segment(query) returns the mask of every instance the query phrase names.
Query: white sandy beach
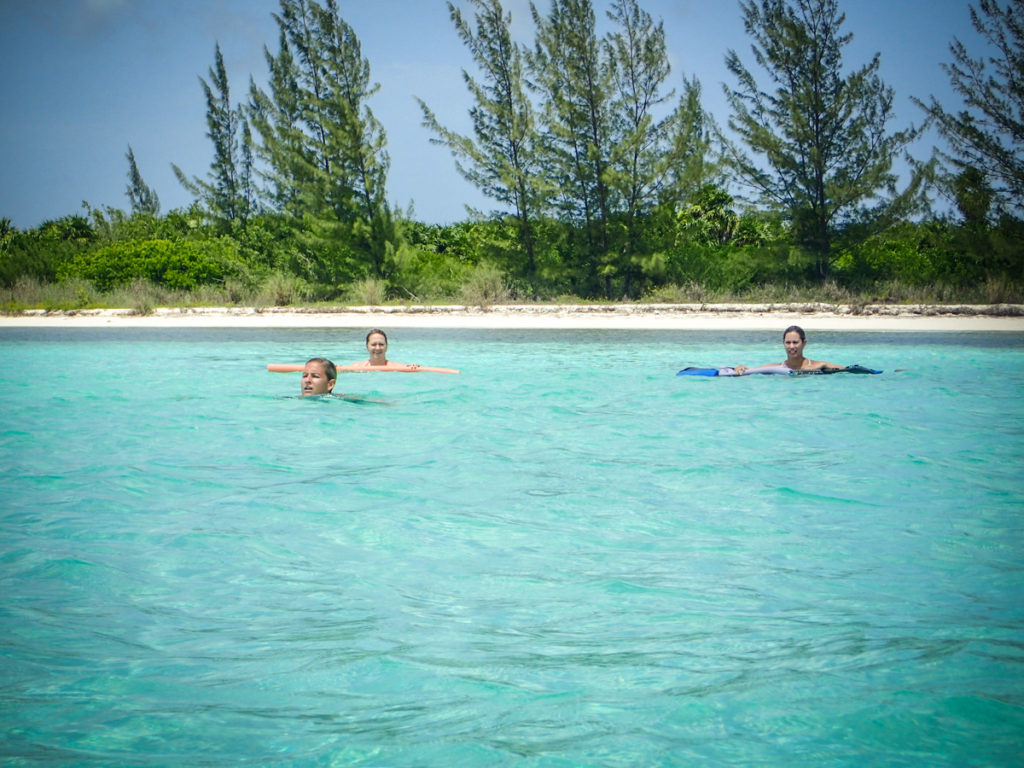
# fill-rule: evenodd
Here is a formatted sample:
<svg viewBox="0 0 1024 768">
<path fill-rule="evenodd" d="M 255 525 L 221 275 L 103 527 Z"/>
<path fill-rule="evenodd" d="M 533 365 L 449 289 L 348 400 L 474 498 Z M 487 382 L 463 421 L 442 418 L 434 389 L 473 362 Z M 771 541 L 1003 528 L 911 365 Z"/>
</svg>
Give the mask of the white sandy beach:
<svg viewBox="0 0 1024 768">
<path fill-rule="evenodd" d="M 160 308 L 147 315 L 138 315 L 127 309 L 85 310 L 63 312 L 29 311 L 21 314 L 0 316 L 0 328 L 10 327 L 257 328 L 372 328 L 592 329 L 675 330 L 779 330 L 796 323 L 810 330 L 901 332 L 999 331 L 1024 333 L 1024 305 L 875 305 L 854 308 L 841 305 L 805 304 L 748 305 L 638 304 L 535 305 L 529 304 L 486 307 L 446 306 L 340 306 L 335 309 L 271 308 Z"/>
</svg>

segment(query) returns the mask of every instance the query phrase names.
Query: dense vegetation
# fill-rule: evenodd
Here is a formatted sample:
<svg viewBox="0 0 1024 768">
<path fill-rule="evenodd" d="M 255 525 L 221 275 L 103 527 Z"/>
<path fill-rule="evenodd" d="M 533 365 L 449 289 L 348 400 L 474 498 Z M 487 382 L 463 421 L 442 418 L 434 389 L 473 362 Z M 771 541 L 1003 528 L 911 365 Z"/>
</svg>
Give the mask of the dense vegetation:
<svg viewBox="0 0 1024 768">
<path fill-rule="evenodd" d="M 680 94 L 672 90 L 664 30 L 633 0 L 612 0 L 607 13 L 613 31 L 599 39 L 592 0 L 552 0 L 546 15 L 533 5 L 534 45 L 515 44 L 500 0 L 464 0 L 468 13 L 449 2 L 451 19 L 477 67 L 463 76 L 473 100 L 470 135 L 457 134 L 423 101 L 424 125 L 451 151 L 461 173 L 497 204 L 495 210 L 446 227 L 419 222 L 388 205 L 386 133 L 367 105 L 376 90 L 355 32 L 341 17 L 335 0 L 280 0 L 277 49 L 266 48 L 267 89 L 251 84 L 245 102 L 233 103 L 220 47 L 202 85 L 214 158 L 206 178 L 176 175 L 196 199 L 190 207 L 161 215 L 158 195 L 147 186 L 128 147 L 128 210 L 92 207 L 22 232 L 0 218 L 0 299 L 5 309 L 128 305 L 144 312 L 157 303 L 272 305 L 340 300 L 354 303 L 579 299 L 710 301 L 718 299 L 1020 302 L 1024 296 L 1024 113 L 1023 0 L 983 0 L 970 12 L 997 55 L 976 59 L 955 39 L 946 71 L 965 100 L 959 111 L 919 99 L 923 120 L 934 121 L 948 141 L 949 151 L 917 164 L 901 187 L 892 167 L 919 138 L 920 128 L 891 129 L 893 93 L 878 77 L 879 58 L 852 68 L 841 55 L 850 40 L 837 0 L 747 0 L 740 4 L 752 44 L 753 63 L 730 51 L 729 136 L 702 107 L 700 83 L 684 79 Z M 934 215 L 933 201 L 951 201 L 953 213 Z"/>
</svg>

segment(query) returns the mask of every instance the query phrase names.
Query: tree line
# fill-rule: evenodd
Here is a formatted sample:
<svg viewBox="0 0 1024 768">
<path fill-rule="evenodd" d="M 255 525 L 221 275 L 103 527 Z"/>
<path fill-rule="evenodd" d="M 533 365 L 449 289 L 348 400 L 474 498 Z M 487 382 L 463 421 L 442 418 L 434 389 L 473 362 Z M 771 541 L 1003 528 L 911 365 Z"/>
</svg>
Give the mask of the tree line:
<svg viewBox="0 0 1024 768">
<path fill-rule="evenodd" d="M 329 300 L 369 287 L 377 300 L 450 298 L 466 285 L 519 298 L 635 298 L 682 285 L 741 292 L 756 285 L 842 285 L 863 288 L 893 281 L 907 285 L 1002 286 L 990 298 L 1019 294 L 1024 280 L 1024 52 L 1024 0 L 980 0 L 970 7 L 971 22 L 994 51 L 977 58 L 956 39 L 945 72 L 964 101 L 957 110 L 920 98 L 921 126 L 892 129 L 894 92 L 879 77 L 880 56 L 854 67 L 843 56 L 850 39 L 838 0 L 743 0 L 740 5 L 751 54 L 727 51 L 728 131 L 703 109 L 701 83 L 684 77 L 673 89 L 664 27 L 633 0 L 612 0 L 605 11 L 611 31 L 600 37 L 593 0 L 551 0 L 546 9 L 529 4 L 535 33 L 531 44 L 516 42 L 500 0 L 447 2 L 450 18 L 475 67 L 461 73 L 471 98 L 469 133 L 457 133 L 427 102 L 418 102 L 432 141 L 449 149 L 460 173 L 496 205 L 452 226 L 429 225 L 393 208 L 385 198 L 389 161 L 385 131 L 369 106 L 377 87 L 355 31 L 343 19 L 336 0 L 279 0 L 277 45 L 263 48 L 268 74 L 264 88 L 250 77 L 246 98 L 235 103 L 219 43 L 206 77 L 200 77 L 213 160 L 204 177 L 174 173 L 195 200 L 189 208 L 161 215 L 158 194 L 147 185 L 128 146 L 128 210 L 91 208 L 22 233 L 0 219 L 0 282 L 8 289 L 27 278 L 44 282 L 85 280 L 101 291 L 139 278 L 175 289 L 253 285 L 270 279 L 300 287 L 304 297 Z M 914 161 L 907 152 L 928 125 L 936 125 L 950 147 L 925 162 Z M 929 205 L 935 193 L 952 201 L 957 216 L 935 215 Z M 912 170 L 902 182 L 893 168 L 901 160 Z"/>
</svg>

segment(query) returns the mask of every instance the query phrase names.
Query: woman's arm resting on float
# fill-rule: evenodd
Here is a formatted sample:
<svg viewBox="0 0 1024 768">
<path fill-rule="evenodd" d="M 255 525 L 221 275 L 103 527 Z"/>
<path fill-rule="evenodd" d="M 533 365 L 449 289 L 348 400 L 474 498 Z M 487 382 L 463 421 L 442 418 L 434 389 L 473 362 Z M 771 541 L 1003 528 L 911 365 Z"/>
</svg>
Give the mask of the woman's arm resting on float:
<svg viewBox="0 0 1024 768">
<path fill-rule="evenodd" d="M 356 363 L 344 366 L 338 366 L 337 371 L 382 372 L 429 372 L 451 374 L 457 374 L 461 372 L 456 369 L 418 365 L 419 364 L 407 364 L 393 361 L 389 361 L 384 365 L 371 365 L 364 362 Z"/>
<path fill-rule="evenodd" d="M 784 365 L 784 363 L 778 364 L 764 364 L 756 367 L 736 366 L 733 368 L 737 375 L 746 375 L 759 372 L 766 369 L 772 369 L 776 368 L 780 365 Z"/>
</svg>

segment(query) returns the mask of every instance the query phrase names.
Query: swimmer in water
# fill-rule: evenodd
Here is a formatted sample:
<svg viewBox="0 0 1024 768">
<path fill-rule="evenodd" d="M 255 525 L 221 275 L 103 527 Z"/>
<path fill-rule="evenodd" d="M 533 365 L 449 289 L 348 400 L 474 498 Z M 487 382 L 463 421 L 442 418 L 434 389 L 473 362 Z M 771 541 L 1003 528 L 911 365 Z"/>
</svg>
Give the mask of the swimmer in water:
<svg viewBox="0 0 1024 768">
<path fill-rule="evenodd" d="M 305 365 L 302 373 L 301 386 L 301 397 L 320 395 L 332 395 L 337 378 L 337 371 L 334 363 L 324 357 L 317 357 L 309 360 Z"/>
<path fill-rule="evenodd" d="M 362 370 L 369 369 L 407 371 L 416 371 L 421 367 L 416 364 L 406 364 L 388 360 L 386 356 L 388 344 L 386 334 L 381 329 L 373 329 L 366 335 L 366 348 L 369 355 L 368 360 L 352 363 L 342 367 L 342 370 Z"/>
<path fill-rule="evenodd" d="M 369 359 L 335 367 L 335 372 L 368 372 L 372 371 L 391 372 L 428 372 L 452 374 L 459 374 L 459 369 L 445 368 L 402 363 L 388 360 L 386 355 L 388 344 L 387 338 L 384 332 L 378 329 L 373 329 L 366 336 L 366 347 L 369 355 Z M 296 364 L 283 364 L 271 363 L 266 366 L 269 371 L 278 372 L 294 372 L 303 370 L 303 366 Z"/>
<path fill-rule="evenodd" d="M 794 371 L 844 370 L 844 366 L 834 364 L 822 361 L 815 361 L 804 357 L 803 352 L 806 342 L 806 334 L 801 327 L 794 325 L 785 330 L 783 338 L 787 359 L 781 363 L 763 365 L 756 367 L 736 366 L 734 370 L 737 375 L 744 375 L 758 372 L 762 369 L 785 366 Z"/>
<path fill-rule="evenodd" d="M 352 402 L 361 403 L 375 403 L 385 405 L 394 405 L 393 402 L 341 393 L 333 393 L 337 378 L 337 368 L 333 362 L 323 357 L 311 358 L 305 365 L 302 372 L 300 397 L 317 396 L 330 396 Z"/>
</svg>

